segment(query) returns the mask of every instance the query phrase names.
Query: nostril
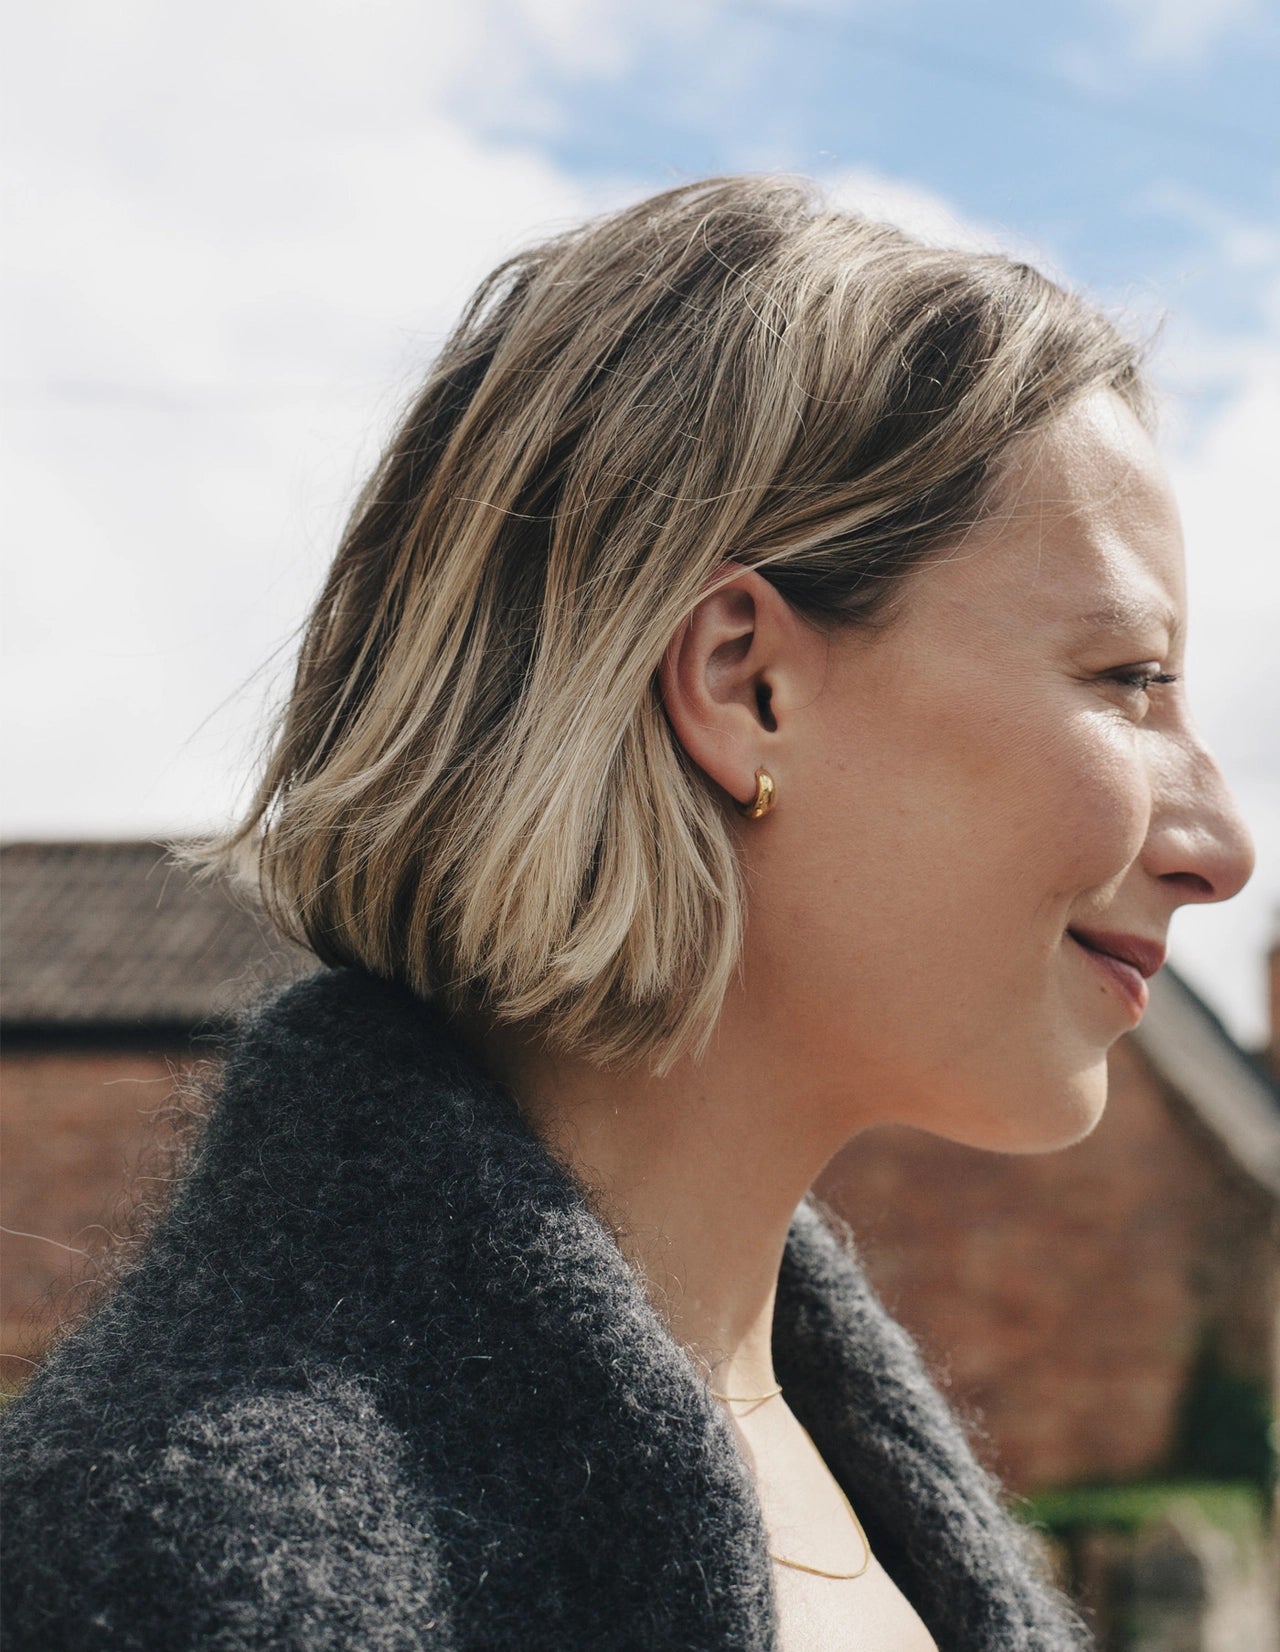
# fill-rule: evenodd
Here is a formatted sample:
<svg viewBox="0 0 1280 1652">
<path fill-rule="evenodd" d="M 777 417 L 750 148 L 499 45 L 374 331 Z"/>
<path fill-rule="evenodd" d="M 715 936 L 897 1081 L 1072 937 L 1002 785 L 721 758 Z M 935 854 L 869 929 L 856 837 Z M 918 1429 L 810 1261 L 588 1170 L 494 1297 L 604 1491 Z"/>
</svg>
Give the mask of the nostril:
<svg viewBox="0 0 1280 1652">
<path fill-rule="evenodd" d="M 1167 886 L 1171 886 L 1179 890 L 1184 901 L 1209 900 L 1214 899 L 1216 894 L 1214 886 L 1210 880 L 1198 874 L 1188 872 L 1164 873 L 1161 881 Z"/>
</svg>

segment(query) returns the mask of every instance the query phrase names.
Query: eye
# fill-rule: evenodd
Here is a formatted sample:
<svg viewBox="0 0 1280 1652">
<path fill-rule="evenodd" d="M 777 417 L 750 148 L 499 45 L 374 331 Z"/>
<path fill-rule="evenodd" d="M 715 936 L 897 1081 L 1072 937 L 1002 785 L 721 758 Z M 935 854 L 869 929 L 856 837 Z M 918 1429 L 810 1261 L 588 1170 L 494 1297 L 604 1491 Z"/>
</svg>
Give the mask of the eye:
<svg viewBox="0 0 1280 1652">
<path fill-rule="evenodd" d="M 1145 665 L 1135 668 L 1127 668 L 1109 674 L 1107 680 L 1141 693 L 1148 694 L 1151 687 L 1169 685 L 1179 681 L 1179 675 L 1161 670 L 1158 666 Z"/>
</svg>

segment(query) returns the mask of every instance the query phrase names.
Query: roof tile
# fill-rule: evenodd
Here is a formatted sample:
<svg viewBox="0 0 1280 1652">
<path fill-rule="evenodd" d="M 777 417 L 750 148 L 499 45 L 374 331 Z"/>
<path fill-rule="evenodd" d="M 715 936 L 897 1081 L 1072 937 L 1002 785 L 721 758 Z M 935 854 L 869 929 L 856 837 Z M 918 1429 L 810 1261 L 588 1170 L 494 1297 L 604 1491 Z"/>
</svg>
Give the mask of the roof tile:
<svg viewBox="0 0 1280 1652">
<path fill-rule="evenodd" d="M 102 1027 L 188 1026 L 223 1019 L 266 987 L 310 973 L 318 966 L 314 954 L 279 937 L 264 917 L 219 882 L 198 882 L 155 841 L 13 842 L 0 847 L 4 932 L 0 963 L 0 1012 L 6 1027 Z"/>
</svg>

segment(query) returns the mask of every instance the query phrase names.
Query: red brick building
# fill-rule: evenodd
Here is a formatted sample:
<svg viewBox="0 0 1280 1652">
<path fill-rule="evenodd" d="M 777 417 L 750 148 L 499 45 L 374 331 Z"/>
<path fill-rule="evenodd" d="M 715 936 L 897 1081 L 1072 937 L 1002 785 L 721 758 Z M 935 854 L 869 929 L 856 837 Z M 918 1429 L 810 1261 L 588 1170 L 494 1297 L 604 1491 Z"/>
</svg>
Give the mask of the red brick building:
<svg viewBox="0 0 1280 1652">
<path fill-rule="evenodd" d="M 64 1316 L 75 1310 L 96 1273 L 94 1260 L 130 1222 L 129 1205 L 154 1195 L 147 1178 L 164 1164 L 158 1152 L 184 1074 L 209 1055 L 210 1042 L 234 1010 L 265 987 L 316 968 L 313 956 L 282 943 L 220 886 L 195 884 L 155 843 L 52 843 L 9 844 L 0 849 L 4 928 L 0 967 L 0 1380 L 9 1389 L 23 1382 Z"/>
<path fill-rule="evenodd" d="M 1116 1046 L 1106 1115 L 1088 1140 L 1053 1156 L 1007 1157 L 967 1150 L 905 1128 L 867 1132 L 829 1166 L 820 1190 L 854 1225 L 870 1275 L 894 1312 L 919 1337 L 954 1401 L 979 1431 L 978 1448 L 1016 1490 L 1181 1471 L 1231 1473 L 1211 1456 L 1248 1448 L 1253 1410 L 1276 1396 L 1280 1307 L 1280 1103 L 1268 1078 L 1185 984 L 1167 970 L 1156 980 L 1144 1025 Z M 5 889 L 2 1220 L 0 1349 L 9 1382 L 21 1381 L 76 1298 L 87 1265 L 78 1253 L 102 1248 L 123 1211 L 175 1079 L 201 1055 L 200 1030 L 214 1030 L 258 989 L 315 967 L 310 955 L 283 945 L 218 886 L 197 886 L 152 844 L 11 844 L 0 853 Z"/>
</svg>

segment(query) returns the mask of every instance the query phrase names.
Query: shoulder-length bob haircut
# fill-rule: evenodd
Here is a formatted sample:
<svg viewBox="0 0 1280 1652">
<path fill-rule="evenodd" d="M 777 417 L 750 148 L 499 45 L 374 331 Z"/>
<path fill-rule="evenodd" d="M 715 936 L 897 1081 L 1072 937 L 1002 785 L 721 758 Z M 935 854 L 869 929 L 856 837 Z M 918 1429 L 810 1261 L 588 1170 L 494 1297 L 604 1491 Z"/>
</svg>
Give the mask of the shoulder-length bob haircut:
<svg viewBox="0 0 1280 1652">
<path fill-rule="evenodd" d="M 1145 403 L 1136 350 L 1107 319 L 1033 269 L 1004 257 L 930 248 L 895 228 L 824 207 L 805 182 L 769 176 L 716 179 L 673 189 L 548 240 L 508 260 L 480 285 L 356 504 L 302 642 L 292 691 L 277 721 L 255 796 L 239 826 L 193 851 L 195 863 L 249 877 L 278 926 L 321 956 L 397 980 L 449 1012 L 479 1011 L 605 1066 L 648 1061 L 656 1073 L 705 1048 L 739 960 L 745 904 L 731 802 L 684 753 L 664 714 L 656 672 L 666 647 L 726 561 L 757 568 L 810 621 L 832 625 L 888 625 L 906 574 L 980 518 L 992 469 L 1007 447 L 1093 388 L 1112 387 L 1141 413 Z"/>
</svg>

